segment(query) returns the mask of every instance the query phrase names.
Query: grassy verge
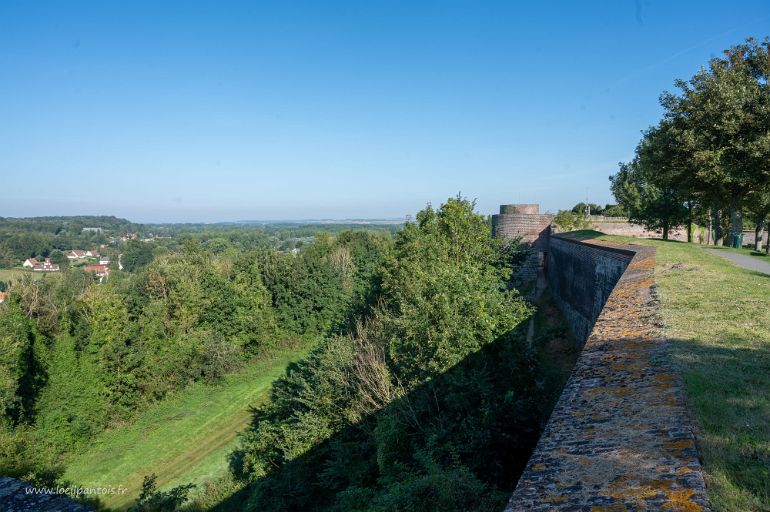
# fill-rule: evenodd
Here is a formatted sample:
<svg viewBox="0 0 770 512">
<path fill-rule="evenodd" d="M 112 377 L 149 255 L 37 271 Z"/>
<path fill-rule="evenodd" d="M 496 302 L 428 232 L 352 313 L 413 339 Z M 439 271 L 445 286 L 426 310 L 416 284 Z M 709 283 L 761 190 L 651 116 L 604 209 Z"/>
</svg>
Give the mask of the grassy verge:
<svg viewBox="0 0 770 512">
<path fill-rule="evenodd" d="M 160 490 L 186 483 L 200 484 L 226 474 L 228 467 L 227 456 L 237 444 L 237 434 L 245 428 L 250 419 L 250 407 L 265 399 L 273 381 L 282 374 L 289 363 L 297 360 L 307 353 L 309 345 L 281 349 L 227 377 L 215 385 L 196 384 L 145 411 L 130 425 L 100 434 L 86 452 L 73 455 L 66 462 L 65 478 L 77 485 L 92 487 L 122 485 L 130 490 L 126 495 L 103 498 L 104 504 L 113 509 L 121 509 L 132 503 L 138 495 L 144 475 L 155 473 L 158 477 L 157 482 Z"/>
<path fill-rule="evenodd" d="M 670 358 L 683 377 L 689 405 L 695 416 L 699 451 L 703 461 L 710 503 L 716 511 L 770 511 L 770 276 L 742 269 L 692 244 L 603 236 L 606 240 L 651 245 L 657 248 L 656 282 L 662 303 L 662 313 L 670 343 Z"/>
</svg>

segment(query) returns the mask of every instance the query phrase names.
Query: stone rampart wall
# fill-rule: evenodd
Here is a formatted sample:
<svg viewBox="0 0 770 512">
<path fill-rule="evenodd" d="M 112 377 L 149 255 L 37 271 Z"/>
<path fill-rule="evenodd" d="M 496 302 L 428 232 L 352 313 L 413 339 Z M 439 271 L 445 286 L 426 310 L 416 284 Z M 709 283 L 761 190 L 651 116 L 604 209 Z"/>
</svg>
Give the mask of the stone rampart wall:
<svg viewBox="0 0 770 512">
<path fill-rule="evenodd" d="M 580 333 L 607 289 L 611 291 L 595 321 L 581 354 L 509 502 L 505 512 L 522 511 L 583 510 L 587 511 L 662 510 L 698 512 L 707 509 L 706 494 L 689 415 L 685 406 L 678 377 L 666 364 L 665 339 L 661 331 L 657 300 L 654 291 L 655 249 L 638 246 L 622 246 L 596 241 L 590 243 L 570 241 L 554 236 L 551 240 L 551 253 L 557 252 L 548 270 L 549 280 L 557 285 L 550 293 L 557 298 L 574 330 Z M 617 280 L 614 276 L 621 267 L 621 274 Z"/>
<path fill-rule="evenodd" d="M 582 345 L 587 339 L 594 324 L 618 280 L 635 254 L 627 250 L 603 248 L 556 236 L 552 236 L 549 251 L 548 249 L 547 280 L 552 296 L 567 320 L 572 332 Z"/>
</svg>

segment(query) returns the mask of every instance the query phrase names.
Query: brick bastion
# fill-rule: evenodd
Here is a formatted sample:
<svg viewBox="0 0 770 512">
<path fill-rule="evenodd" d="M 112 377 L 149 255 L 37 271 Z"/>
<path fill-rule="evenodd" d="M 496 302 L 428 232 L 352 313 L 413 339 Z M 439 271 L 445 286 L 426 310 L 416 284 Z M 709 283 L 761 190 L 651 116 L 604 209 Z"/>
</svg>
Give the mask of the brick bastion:
<svg viewBox="0 0 770 512">
<path fill-rule="evenodd" d="M 545 510 L 627 511 L 636 510 L 697 511 L 707 510 L 707 498 L 688 411 L 685 406 L 678 377 L 665 364 L 665 339 L 662 332 L 653 278 L 655 259 L 654 248 L 631 245 L 619 245 L 597 240 L 577 241 L 557 236 L 551 236 L 547 274 L 551 291 L 576 336 L 585 343 L 580 356 L 509 502 L 506 511 Z"/>
</svg>

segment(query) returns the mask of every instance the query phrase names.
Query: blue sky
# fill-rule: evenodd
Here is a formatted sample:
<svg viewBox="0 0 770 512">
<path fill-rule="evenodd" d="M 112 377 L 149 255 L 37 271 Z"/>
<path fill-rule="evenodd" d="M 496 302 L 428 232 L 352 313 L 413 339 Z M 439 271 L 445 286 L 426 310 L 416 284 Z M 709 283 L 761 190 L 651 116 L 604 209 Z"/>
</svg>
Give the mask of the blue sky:
<svg viewBox="0 0 770 512">
<path fill-rule="evenodd" d="M 222 2 L 63 1 L 39 2 L 3 0 L 0 11 L 0 216 L 75 214 L 112 214 L 143 222 L 266 219 L 402 217 L 459 193 L 478 200 L 479 211 L 492 214 L 502 202 L 539 202 L 544 210 L 557 211 L 584 199 L 599 203 L 612 202 L 607 179 L 619 162 L 630 158 L 641 131 L 659 118 L 658 96 L 678 78 L 688 78 L 721 50 L 750 36 L 763 37 L 770 32 L 770 1 L 648 1 L 498 2 L 476 1 Z"/>
</svg>

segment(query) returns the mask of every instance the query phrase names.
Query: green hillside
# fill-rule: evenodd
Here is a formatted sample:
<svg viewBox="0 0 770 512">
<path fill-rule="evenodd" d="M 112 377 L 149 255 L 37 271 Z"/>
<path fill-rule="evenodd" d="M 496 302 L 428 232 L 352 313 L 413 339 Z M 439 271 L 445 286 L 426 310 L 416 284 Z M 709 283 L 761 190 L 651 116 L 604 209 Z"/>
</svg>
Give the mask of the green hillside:
<svg viewBox="0 0 770 512">
<path fill-rule="evenodd" d="M 71 457 L 67 462 L 66 479 L 80 486 L 123 486 L 131 489 L 127 494 L 103 500 L 108 507 L 123 508 L 137 497 L 144 476 L 154 472 L 158 477 L 158 487 L 163 489 L 190 482 L 198 484 L 226 474 L 228 466 L 227 457 L 237 443 L 237 434 L 244 429 L 250 418 L 250 407 L 265 399 L 271 383 L 282 374 L 289 363 L 302 357 L 309 348 L 297 345 L 277 352 L 265 360 L 251 364 L 237 373 L 228 376 L 215 386 L 197 383 L 144 412 L 132 424 L 100 434 L 88 449 Z"/>
</svg>

